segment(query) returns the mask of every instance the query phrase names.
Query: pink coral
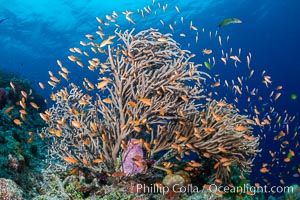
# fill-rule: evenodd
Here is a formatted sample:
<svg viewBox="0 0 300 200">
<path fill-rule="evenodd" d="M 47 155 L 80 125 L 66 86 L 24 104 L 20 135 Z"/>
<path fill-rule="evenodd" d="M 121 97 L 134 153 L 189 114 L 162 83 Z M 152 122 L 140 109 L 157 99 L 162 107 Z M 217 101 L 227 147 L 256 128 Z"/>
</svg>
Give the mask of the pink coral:
<svg viewBox="0 0 300 200">
<path fill-rule="evenodd" d="M 131 139 L 129 143 L 128 148 L 125 152 L 123 158 L 123 163 L 122 167 L 125 174 L 126 172 L 126 175 L 141 173 L 144 169 L 143 167 L 137 165 L 135 162 L 136 161 L 142 163 L 146 162 L 143 159 L 144 155 L 143 154 L 142 145 L 139 141 L 137 144 L 133 144 L 136 139 Z"/>
</svg>

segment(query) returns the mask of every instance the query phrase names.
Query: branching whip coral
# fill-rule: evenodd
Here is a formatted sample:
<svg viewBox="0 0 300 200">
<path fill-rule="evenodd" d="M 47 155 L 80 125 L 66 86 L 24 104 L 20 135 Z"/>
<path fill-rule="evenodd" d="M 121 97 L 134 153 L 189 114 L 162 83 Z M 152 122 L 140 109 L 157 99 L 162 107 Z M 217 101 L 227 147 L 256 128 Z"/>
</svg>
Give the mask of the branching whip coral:
<svg viewBox="0 0 300 200">
<path fill-rule="evenodd" d="M 230 183 L 230 166 L 234 166 L 247 173 L 258 150 L 258 139 L 252 135 L 251 120 L 237 113 L 231 105 L 224 102 L 211 101 L 204 94 L 204 80 L 211 77 L 198 69 L 202 66 L 191 61 L 194 56 L 190 51 L 180 49 L 178 44 L 171 38 L 171 34 L 163 34 L 154 29 L 145 30 L 134 34 L 134 28 L 131 32 L 115 30 L 115 36 L 110 36 L 105 43 L 98 44 L 91 38 L 92 42 L 86 43 L 107 57 L 106 61 L 101 63 L 97 58 L 90 59 L 88 63 L 99 73 L 98 83 L 93 83 L 85 78 L 83 88 L 73 84 L 54 93 L 56 102 L 50 109 L 41 115 L 48 125 L 42 132 L 48 142 L 49 169 L 53 171 L 65 171 L 81 168 L 85 168 L 93 172 L 122 172 L 122 157 L 130 144 L 131 139 L 135 139 L 135 143 L 141 143 L 145 153 L 145 158 L 136 158 L 135 164 L 147 171 L 149 167 L 145 161 L 156 155 L 162 156 L 154 165 L 162 165 L 166 168 L 172 168 L 173 164 L 165 161 L 172 157 L 179 159 L 183 155 L 193 151 L 201 158 L 206 157 L 215 162 L 213 179 Z M 202 166 L 194 161 L 187 161 L 187 166 L 195 168 Z M 86 91 L 92 91 L 95 87 L 100 91 L 93 96 L 88 95 Z M 71 60 L 78 63 L 79 59 L 72 55 Z M 116 41 L 112 46 L 112 40 Z"/>
</svg>

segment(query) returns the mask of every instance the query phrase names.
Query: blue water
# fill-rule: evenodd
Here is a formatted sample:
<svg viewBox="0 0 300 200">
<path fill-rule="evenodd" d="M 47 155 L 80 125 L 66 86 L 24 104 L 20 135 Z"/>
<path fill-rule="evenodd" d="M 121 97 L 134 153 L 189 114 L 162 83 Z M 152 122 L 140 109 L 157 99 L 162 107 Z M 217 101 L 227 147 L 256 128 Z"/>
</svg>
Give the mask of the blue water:
<svg viewBox="0 0 300 200">
<path fill-rule="evenodd" d="M 25 2 L 20 0 L 2 1 L 0 8 L 0 19 L 9 18 L 0 25 L 1 47 L 0 51 L 2 67 L 17 71 L 33 80 L 39 80 L 40 76 L 47 76 L 47 71 L 55 66 L 56 59 L 65 59 L 68 54 L 68 48 L 78 45 L 79 41 L 83 39 L 86 33 L 94 32 L 97 25 L 96 16 L 102 16 L 115 10 L 120 13 L 124 10 L 135 10 L 152 4 L 152 1 L 125 1 L 113 1 L 114 3 L 103 3 L 97 0 L 85 2 L 81 1 L 66 1 L 50 0 L 38 1 L 30 0 Z M 230 34 L 231 42 L 246 51 L 251 51 L 254 58 L 256 69 L 266 69 L 278 84 L 284 84 L 287 96 L 292 93 L 300 94 L 298 72 L 300 62 L 297 58 L 299 51 L 297 47 L 300 43 L 297 19 L 299 15 L 297 11 L 300 7 L 296 0 L 284 1 L 277 1 L 265 0 L 256 5 L 250 0 L 233 1 L 229 0 L 221 1 L 181 1 L 162 1 L 161 5 L 167 2 L 169 6 L 167 14 L 155 16 L 164 20 L 171 20 L 176 13 L 174 6 L 177 5 L 181 8 L 182 14 L 186 19 L 192 19 L 194 24 L 199 27 L 203 27 L 207 30 L 215 30 L 218 23 L 227 17 L 240 17 L 244 22 L 237 26 L 232 26 L 219 30 L 225 35 Z M 147 20 L 147 24 L 139 23 L 144 27 L 148 27 L 151 21 Z M 298 102 L 291 102 L 294 109 L 297 108 Z M 124 21 L 124 25 L 130 25 Z"/>
<path fill-rule="evenodd" d="M 227 35 L 230 36 L 230 46 L 236 51 L 240 46 L 244 58 L 250 50 L 252 57 L 251 65 L 257 74 L 264 70 L 272 77 L 272 86 L 283 85 L 282 95 L 276 104 L 276 111 L 281 112 L 287 109 L 291 115 L 295 115 L 299 112 L 300 92 L 300 83 L 299 74 L 300 70 L 299 49 L 300 42 L 299 35 L 300 1 L 294 0 L 283 1 L 265 0 L 258 1 L 248 0 L 192 0 L 188 1 L 182 0 L 158 1 L 163 5 L 168 3 L 167 13 L 164 13 L 156 7 L 151 12 L 157 11 L 156 15 L 152 14 L 146 16 L 147 20 L 143 20 L 136 12 L 132 16 L 136 22 L 139 30 L 151 27 L 159 28 L 163 32 L 171 32 L 167 25 L 176 20 L 174 38 L 186 48 L 188 43 L 191 43 L 190 50 L 200 56 L 196 60 L 202 64 L 201 55 L 202 49 L 208 47 L 219 49 L 216 37 L 212 43 L 207 36 L 199 36 L 199 43 L 195 46 L 194 41 L 195 34 L 189 34 L 186 38 L 178 37 L 179 33 L 191 32 L 188 27 L 191 19 L 194 25 L 200 29 L 205 28 L 206 32 L 212 31 L 213 36 L 216 30 L 223 36 L 223 44 Z M 12 0 L 8 1 L 0 0 L 0 20 L 7 18 L 0 25 L 0 67 L 27 77 L 32 83 L 34 88 L 39 89 L 38 82 L 45 82 L 49 79 L 48 70 L 57 72 L 59 68 L 56 63 L 57 58 L 70 65 L 71 77 L 74 82 L 83 80 L 78 78 L 81 69 L 73 66 L 66 57 L 70 55 L 69 48 L 79 46 L 79 41 L 85 39 L 84 35 L 88 33 L 95 33 L 98 23 L 95 18 L 97 16 L 105 18 L 105 14 L 111 14 L 114 9 L 121 15 L 123 10 L 136 10 L 152 4 L 152 1 L 122 0 L 109 1 L 93 0 L 89 1 L 77 0 L 70 1 L 66 0 Z M 263 183 L 262 179 L 266 178 L 274 185 L 280 184 L 277 176 L 281 173 L 286 185 L 290 185 L 296 183 L 300 184 L 299 178 L 292 177 L 299 167 L 299 147 L 295 149 L 296 139 L 292 140 L 292 135 L 286 138 L 291 139 L 289 148 L 294 150 L 297 156 L 291 163 L 283 163 L 277 166 L 271 175 L 260 176 L 259 167 L 255 167 L 252 177 L 255 181 Z M 243 24 L 234 24 L 218 29 L 217 25 L 224 19 L 229 17 L 236 17 L 242 20 Z M 263 141 L 264 148 L 280 150 L 277 142 L 273 142 L 274 133 Z M 219 71 L 224 76 L 233 78 L 237 76 L 229 67 Z M 123 17 L 118 22 L 124 29 L 132 27 Z M 258 157 L 257 161 L 258 165 L 271 159 L 267 156 L 263 158 Z M 261 79 L 254 79 L 251 83 L 253 87 L 260 84 Z M 48 95 L 53 91 L 49 88 L 40 92 L 44 95 Z M 290 98 L 291 93 L 299 96 L 295 101 Z M 175 11 L 175 4 L 181 9 L 180 15 Z M 180 25 L 180 16 L 184 17 L 184 25 Z M 159 22 L 160 18 L 167 24 L 163 27 Z M 299 118 L 290 125 L 298 126 Z M 107 29 L 113 31 L 116 27 L 107 27 Z M 87 78 L 91 74 L 84 74 Z M 267 150 L 262 155 L 268 154 Z M 241 69 L 243 73 L 247 69 Z"/>
</svg>

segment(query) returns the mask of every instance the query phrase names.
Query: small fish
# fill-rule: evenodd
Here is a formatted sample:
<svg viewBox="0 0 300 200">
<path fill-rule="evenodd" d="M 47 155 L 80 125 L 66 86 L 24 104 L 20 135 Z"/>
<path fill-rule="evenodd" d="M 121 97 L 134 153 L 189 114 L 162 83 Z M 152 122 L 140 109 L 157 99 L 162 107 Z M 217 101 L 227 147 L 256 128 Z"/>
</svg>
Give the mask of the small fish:
<svg viewBox="0 0 300 200">
<path fill-rule="evenodd" d="M 69 80 L 68 75 L 69 74 L 65 73 L 59 71 L 59 75 L 62 76 L 67 82 Z"/>
<path fill-rule="evenodd" d="M 227 88 L 229 87 L 228 81 L 226 80 L 224 81 Z"/>
<path fill-rule="evenodd" d="M 125 14 L 126 18 L 130 23 L 135 24 L 135 21 L 130 17 L 131 13 L 132 15 L 133 13 L 134 12 L 126 11 L 121 13 Z"/>
<path fill-rule="evenodd" d="M 188 164 L 193 167 L 201 167 L 202 165 L 203 164 L 193 161 L 195 162 L 189 162 Z"/>
<path fill-rule="evenodd" d="M 103 41 L 102 42 L 100 45 L 101 48 L 107 45 L 112 44 L 114 43 L 111 41 L 114 37 L 115 39 L 115 35 L 111 36 L 109 36 L 108 39 L 107 39 Z"/>
<path fill-rule="evenodd" d="M 6 114 L 8 114 L 12 109 L 13 111 L 14 106 L 9 106 L 11 107 L 6 108 L 4 112 Z"/>
<path fill-rule="evenodd" d="M 143 142 L 143 145 L 148 152 L 152 151 L 151 150 L 151 145 L 147 142 Z"/>
<path fill-rule="evenodd" d="M 82 62 L 80 61 L 76 61 L 76 64 L 81 67 L 83 68 L 84 66 Z"/>
<path fill-rule="evenodd" d="M 240 82 L 241 87 L 243 85 L 242 80 L 239 76 L 238 79 L 237 77 L 239 84 Z"/>
<path fill-rule="evenodd" d="M 151 106 L 152 105 L 151 100 L 152 99 L 146 98 L 139 98 L 138 100 L 142 101 L 144 104 Z"/>
<path fill-rule="evenodd" d="M 82 41 L 80 41 L 80 44 L 83 46 L 87 46 L 87 43 Z"/>
<path fill-rule="evenodd" d="M 219 36 L 218 38 L 220 46 L 222 47 L 222 39 L 220 35 Z"/>
<path fill-rule="evenodd" d="M 74 158 L 69 156 L 65 156 L 63 159 L 67 162 L 73 164 L 77 164 L 78 162 L 78 160 L 74 159 Z"/>
<path fill-rule="evenodd" d="M 56 77 L 54 76 L 51 76 L 50 79 L 55 82 L 58 83 L 61 81 Z"/>
<path fill-rule="evenodd" d="M 217 82 L 210 86 L 213 88 L 218 87 L 220 86 L 220 82 L 219 81 Z"/>
<path fill-rule="evenodd" d="M 242 92 L 239 86 L 237 85 L 235 85 L 233 86 L 240 95 L 242 95 Z"/>
<path fill-rule="evenodd" d="M 14 119 L 13 122 L 17 125 L 21 126 L 22 124 L 22 122 L 18 119 Z"/>
<path fill-rule="evenodd" d="M 23 96 L 21 101 L 19 101 L 20 106 L 24 109 L 26 109 L 26 104 L 24 100 L 23 102 L 24 97 Z"/>
<path fill-rule="evenodd" d="M 39 107 L 36 103 L 32 102 L 30 102 L 30 104 L 33 108 L 38 109 L 39 109 Z"/>
<path fill-rule="evenodd" d="M 133 128 L 136 132 L 141 132 L 142 129 L 140 127 L 136 126 Z"/>
<path fill-rule="evenodd" d="M 57 123 L 61 125 L 65 125 L 66 121 L 64 117 L 62 117 L 62 118 L 57 120 Z"/>
<path fill-rule="evenodd" d="M 119 171 L 112 173 L 112 175 L 110 176 L 115 177 L 121 177 L 126 176 L 126 173 L 125 173 L 121 171 Z"/>
<path fill-rule="evenodd" d="M 241 63 L 240 58 L 239 60 L 238 56 L 234 55 L 229 57 L 233 60 Z"/>
<path fill-rule="evenodd" d="M 224 20 L 217 26 L 220 28 L 227 25 L 232 24 L 238 23 L 242 23 L 242 21 L 240 19 L 236 18 L 228 18 Z"/>
<path fill-rule="evenodd" d="M 94 36 L 91 34 L 86 34 L 85 36 L 90 40 L 95 40 Z M 74 49 L 73 47 L 74 51 L 76 50 Z"/>
<path fill-rule="evenodd" d="M 79 58 L 73 55 L 69 55 L 71 56 L 68 56 L 68 59 L 74 62 L 79 61 L 77 60 L 81 60 Z M 51 74 L 50 75 L 51 77 Z"/>
<path fill-rule="evenodd" d="M 80 48 L 74 47 L 75 52 L 80 53 L 78 54 L 82 54 L 82 50 L 81 52 Z"/>
<path fill-rule="evenodd" d="M 128 106 L 134 107 L 138 106 L 136 105 L 138 104 L 132 101 L 129 101 L 128 104 Z"/>
<path fill-rule="evenodd" d="M 160 23 L 164 26 L 165 25 L 163 20 L 160 20 Z"/>
<path fill-rule="evenodd" d="M 10 85 L 14 92 L 16 92 L 16 87 L 13 82 L 10 82 Z"/>
<path fill-rule="evenodd" d="M 103 160 L 99 158 L 95 158 L 97 159 L 92 160 L 92 163 L 99 163 L 103 162 Z"/>
<path fill-rule="evenodd" d="M 162 106 L 161 104 L 160 107 L 160 113 L 163 117 L 165 115 L 165 111 Z"/>
<path fill-rule="evenodd" d="M 181 98 L 186 102 L 190 101 L 189 100 L 187 96 L 186 95 L 182 95 Z"/>
<path fill-rule="evenodd" d="M 170 23 L 169 25 L 170 31 L 171 29 L 173 33 L 174 31 L 174 29 L 172 25 Z"/>
<path fill-rule="evenodd" d="M 24 91 L 22 89 L 21 93 L 22 95 L 26 100 L 28 98 L 28 94 Z"/>
<path fill-rule="evenodd" d="M 211 66 L 209 62 L 204 62 L 205 67 L 210 70 L 211 70 L 212 67 Z"/>
<path fill-rule="evenodd" d="M 63 67 L 62 62 L 63 61 L 57 60 L 57 65 L 58 63 L 59 67 Z"/>
<path fill-rule="evenodd" d="M 52 101 L 56 101 L 57 99 L 55 94 L 53 93 L 51 93 L 50 97 Z"/>
<path fill-rule="evenodd" d="M 180 10 L 178 6 L 175 6 L 176 11 L 180 14 Z"/>
<path fill-rule="evenodd" d="M 220 152 L 227 153 L 228 151 L 222 146 L 218 146 L 217 148 Z"/>
<path fill-rule="evenodd" d="M 72 122 L 71 122 L 73 126 L 77 128 L 81 128 L 82 127 L 82 123 L 80 121 L 72 120 Z"/>
<path fill-rule="evenodd" d="M 247 63 L 249 70 L 250 68 L 250 57 L 248 56 L 246 57 L 247 61 Z"/>
<path fill-rule="evenodd" d="M 40 117 L 46 122 L 50 122 L 48 121 L 50 120 L 48 115 L 43 113 L 40 113 Z"/>
<path fill-rule="evenodd" d="M 222 62 L 223 60 L 224 65 L 226 65 L 227 61 L 228 60 L 224 57 L 221 57 Z"/>
<path fill-rule="evenodd" d="M 41 82 L 38 83 L 41 89 L 45 89 L 45 87 L 43 83 Z"/>
<path fill-rule="evenodd" d="M 266 173 L 269 172 L 269 169 L 268 169 L 264 167 L 260 169 L 261 174 L 262 173 Z"/>
<path fill-rule="evenodd" d="M 191 20 L 190 29 L 196 31 L 199 29 L 193 25 L 192 26 L 192 22 Z"/>
<path fill-rule="evenodd" d="M 157 41 L 162 42 L 168 42 L 167 38 L 163 37 L 159 37 L 157 40 Z"/>
<path fill-rule="evenodd" d="M 235 129 L 237 131 L 246 131 L 249 129 L 245 126 L 239 125 L 241 126 L 236 126 Z"/>
<path fill-rule="evenodd" d="M 103 81 L 99 83 L 96 85 L 97 89 L 101 89 L 105 87 L 109 82 L 110 81 L 105 80 L 107 81 Z"/>
<path fill-rule="evenodd" d="M 264 76 L 264 78 L 263 76 L 264 80 L 267 84 L 271 84 L 272 82 L 270 79 L 272 78 L 269 76 Z"/>
<path fill-rule="evenodd" d="M 103 99 L 103 102 L 110 104 L 113 102 L 110 98 L 107 98 Z"/>
<path fill-rule="evenodd" d="M 281 90 L 283 87 L 280 85 L 276 87 L 276 90 Z"/>
<path fill-rule="evenodd" d="M 48 84 L 52 86 L 54 89 L 56 86 L 56 82 L 50 81 L 48 81 Z"/>
<path fill-rule="evenodd" d="M 253 75 L 254 71 L 255 70 L 251 70 L 249 76 L 250 79 Z"/>
<path fill-rule="evenodd" d="M 104 20 L 100 19 L 102 18 L 96 17 L 96 19 L 99 23 L 104 24 Z"/>
<path fill-rule="evenodd" d="M 34 141 L 32 137 L 30 137 L 27 141 L 27 143 L 32 143 Z"/>
<path fill-rule="evenodd" d="M 212 53 L 212 50 L 210 49 L 204 49 L 203 48 L 202 53 L 208 55 Z"/>
<path fill-rule="evenodd" d="M 275 102 L 281 95 L 281 93 L 276 93 L 274 98 Z"/>
<path fill-rule="evenodd" d="M 223 101 L 221 101 L 217 103 L 217 107 L 218 106 L 222 107 L 227 105 L 227 103 Z"/>
</svg>

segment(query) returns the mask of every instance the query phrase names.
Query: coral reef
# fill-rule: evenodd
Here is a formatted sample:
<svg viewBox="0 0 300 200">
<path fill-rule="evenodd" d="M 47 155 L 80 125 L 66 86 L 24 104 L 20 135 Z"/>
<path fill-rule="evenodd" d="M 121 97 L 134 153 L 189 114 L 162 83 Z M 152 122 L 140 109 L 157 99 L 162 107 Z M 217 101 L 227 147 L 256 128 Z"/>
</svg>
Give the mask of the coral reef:
<svg viewBox="0 0 300 200">
<path fill-rule="evenodd" d="M 37 139 L 35 139 L 34 143 L 27 143 L 28 137 L 28 131 L 14 127 L 13 123 L 9 117 L 7 117 L 5 126 L 0 126 L 0 143 L 1 147 L 0 152 L 0 164 L 1 168 L 0 173 L 0 177 L 10 179 L 19 185 L 24 192 L 24 198 L 28 198 L 34 196 L 38 193 L 39 183 L 42 179 L 39 169 L 43 166 L 42 158 L 43 160 L 43 154 L 42 149 L 37 146 L 43 147 L 43 143 Z M 5 116 L 1 116 L 0 119 L 1 122 L 4 122 Z"/>
<path fill-rule="evenodd" d="M 300 194 L 299 185 L 295 184 L 291 186 L 290 186 L 286 192 L 285 191 L 284 198 L 286 200 L 293 200 L 300 199 Z"/>
<path fill-rule="evenodd" d="M 219 195 L 207 189 L 202 189 L 202 190 L 189 196 L 185 197 L 186 200 L 219 200 L 223 199 L 222 196 L 223 195 Z"/>
<path fill-rule="evenodd" d="M 9 179 L 0 178 L 0 196 L 2 200 L 24 200 L 23 196 L 23 192 L 18 185 L 11 180 Z"/>
<path fill-rule="evenodd" d="M 1 168 L 0 173 L 0 178 L 10 179 L 20 186 L 21 189 L 24 190 L 24 198 L 30 198 L 38 193 L 39 183 L 42 178 L 40 175 L 39 169 L 43 164 L 44 153 L 43 151 L 44 143 L 38 135 L 37 130 L 46 125 L 40 118 L 38 111 L 43 111 L 46 105 L 42 97 L 30 87 L 30 82 L 25 79 L 21 79 L 18 75 L 0 70 L 0 83 L 6 88 L 0 91 L 5 91 L 5 102 L 1 105 L 0 112 L 0 143 L 1 147 L 0 152 L 0 164 Z M 40 106 L 38 110 L 32 106 L 32 102 L 36 102 Z"/>
</svg>

